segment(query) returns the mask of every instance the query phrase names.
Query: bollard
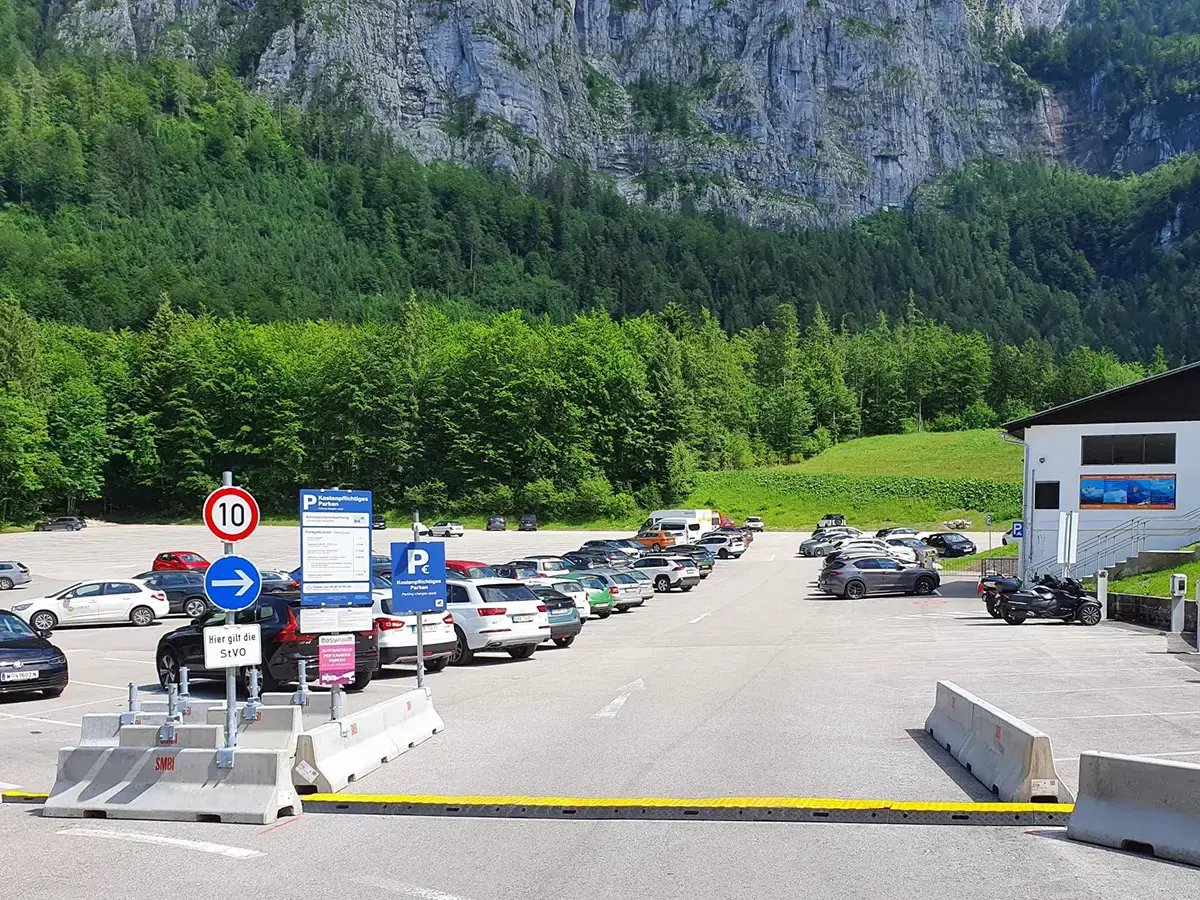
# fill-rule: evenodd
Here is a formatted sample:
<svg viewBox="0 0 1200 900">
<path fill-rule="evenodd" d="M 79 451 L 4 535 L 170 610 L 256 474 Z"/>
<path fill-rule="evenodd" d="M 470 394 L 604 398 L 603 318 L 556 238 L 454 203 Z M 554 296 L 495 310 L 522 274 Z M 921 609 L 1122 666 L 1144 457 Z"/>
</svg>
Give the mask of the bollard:
<svg viewBox="0 0 1200 900">
<path fill-rule="evenodd" d="M 256 666 L 252 666 L 249 671 L 248 701 L 243 709 L 243 720 L 248 722 L 255 721 L 258 717 L 258 710 L 261 705 L 259 699 L 260 695 L 259 684 L 259 668 Z"/>
<path fill-rule="evenodd" d="M 306 661 L 302 659 L 297 661 L 298 684 L 298 689 L 293 695 L 291 699 L 291 704 L 306 707 L 309 703 L 309 698 L 306 671 Z"/>
<path fill-rule="evenodd" d="M 178 686 L 174 683 L 169 683 L 167 686 L 168 704 L 167 718 L 158 729 L 157 739 L 158 745 L 174 745 L 177 741 L 176 726 L 182 723 L 182 714 L 180 710 L 178 699 Z"/>
<path fill-rule="evenodd" d="M 1096 573 L 1097 591 L 1097 599 L 1101 607 L 1101 621 L 1109 619 L 1108 608 L 1108 573 L 1106 569 L 1101 569 Z"/>
<path fill-rule="evenodd" d="M 133 681 L 128 684 L 128 712 L 120 714 L 119 721 L 119 725 L 134 724 L 140 710 L 139 691 L 139 685 Z"/>
<path fill-rule="evenodd" d="M 342 721 L 344 713 L 343 706 L 343 691 L 340 685 L 335 685 L 331 687 L 330 696 L 330 721 L 338 723 L 343 737 L 347 737 L 349 733 L 349 727 L 346 723 Z"/>
<path fill-rule="evenodd" d="M 189 671 L 187 666 L 181 666 L 179 670 L 179 699 L 186 710 L 190 703 L 190 694 Z"/>
<path fill-rule="evenodd" d="M 1186 576 L 1178 573 L 1172 575 L 1170 583 L 1171 601 L 1171 623 L 1170 630 L 1173 635 L 1177 635 L 1181 637 L 1184 629 L 1185 600 L 1186 590 Z"/>
</svg>

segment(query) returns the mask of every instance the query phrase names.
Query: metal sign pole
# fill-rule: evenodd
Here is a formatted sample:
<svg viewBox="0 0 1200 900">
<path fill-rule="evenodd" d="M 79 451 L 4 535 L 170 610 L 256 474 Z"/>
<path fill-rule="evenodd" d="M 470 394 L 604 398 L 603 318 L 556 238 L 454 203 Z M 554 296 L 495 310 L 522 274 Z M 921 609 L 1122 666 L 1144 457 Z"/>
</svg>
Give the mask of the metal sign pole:
<svg viewBox="0 0 1200 900">
<path fill-rule="evenodd" d="M 423 624 L 423 617 L 421 612 L 416 612 L 416 621 L 417 689 L 423 689 L 425 680 L 424 651 Z M 419 511 L 414 509 L 412 526 L 414 543 L 420 542 Z"/>
<path fill-rule="evenodd" d="M 225 746 L 217 757 L 218 768 L 233 768 L 237 734 L 236 693 L 236 667 L 228 666 L 225 671 L 226 712 L 225 733 Z M 222 475 L 222 486 L 233 486 L 232 471 L 224 471 Z M 225 612 L 225 626 L 235 625 L 235 612 Z M 223 545 L 223 555 L 228 556 L 234 553 L 233 543 L 226 541 Z"/>
</svg>

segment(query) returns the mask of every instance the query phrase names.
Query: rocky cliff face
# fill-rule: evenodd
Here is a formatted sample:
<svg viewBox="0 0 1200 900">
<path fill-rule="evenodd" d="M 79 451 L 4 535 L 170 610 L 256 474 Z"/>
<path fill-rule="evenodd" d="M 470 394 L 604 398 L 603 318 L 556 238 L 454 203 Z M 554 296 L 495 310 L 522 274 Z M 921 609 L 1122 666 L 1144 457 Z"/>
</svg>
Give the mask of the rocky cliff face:
<svg viewBox="0 0 1200 900">
<path fill-rule="evenodd" d="M 526 177 L 565 157 L 611 175 L 626 194 L 660 204 L 718 205 L 762 224 L 830 224 L 907 201 L 916 187 L 974 155 L 1034 152 L 1053 157 L 1062 152 L 1060 111 L 1052 99 L 1007 62 L 998 48 L 1007 36 L 1024 28 L 1057 26 L 1070 0 L 259 0 L 67 0 L 57 13 L 56 31 L 66 43 L 137 54 L 166 53 L 231 60 L 258 89 L 298 103 L 358 102 L 417 156 L 499 166 Z"/>
</svg>

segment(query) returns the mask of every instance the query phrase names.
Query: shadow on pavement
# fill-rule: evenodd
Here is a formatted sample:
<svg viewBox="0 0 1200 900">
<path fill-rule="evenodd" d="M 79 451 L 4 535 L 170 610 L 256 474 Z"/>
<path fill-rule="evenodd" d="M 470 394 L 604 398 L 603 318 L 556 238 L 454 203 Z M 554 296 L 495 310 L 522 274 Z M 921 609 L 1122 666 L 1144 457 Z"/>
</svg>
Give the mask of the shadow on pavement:
<svg viewBox="0 0 1200 900">
<path fill-rule="evenodd" d="M 910 737 L 954 782 L 971 800 L 982 802 L 995 801 L 995 796 L 971 775 L 940 745 L 923 729 L 910 728 L 905 731 Z"/>
<path fill-rule="evenodd" d="M 1067 843 L 1076 847 L 1090 849 L 1099 853 L 1116 854 L 1124 857 L 1148 860 L 1167 866 L 1183 869 L 1194 870 L 1190 865 L 1156 857 L 1149 853 L 1145 853 L 1128 850 L 1121 850 L 1070 840 L 1067 836 L 1066 827 L 1060 828 L 1037 828 L 1026 831 L 1027 835 L 1049 840 Z"/>
</svg>

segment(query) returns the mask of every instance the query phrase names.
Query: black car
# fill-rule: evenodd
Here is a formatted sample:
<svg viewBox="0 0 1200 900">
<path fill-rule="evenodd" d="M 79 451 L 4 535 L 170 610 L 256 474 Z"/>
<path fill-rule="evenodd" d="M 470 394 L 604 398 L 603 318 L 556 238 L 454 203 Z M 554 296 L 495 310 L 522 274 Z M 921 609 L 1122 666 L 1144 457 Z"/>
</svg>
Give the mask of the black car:
<svg viewBox="0 0 1200 900">
<path fill-rule="evenodd" d="M 265 594 L 249 607 L 236 613 L 235 624 L 260 624 L 263 662 L 260 683 L 263 691 L 273 691 L 298 681 L 297 660 L 306 661 L 306 672 L 310 683 L 315 684 L 318 676 L 318 653 L 319 635 L 299 632 L 299 600 L 291 596 L 280 594 Z M 166 634 L 160 638 L 156 652 L 156 666 L 160 683 L 163 687 L 177 681 L 180 666 L 187 666 L 192 679 L 224 679 L 225 669 L 205 669 L 203 628 L 225 624 L 225 612 L 215 611 L 207 616 Z M 346 690 L 359 692 L 369 684 L 379 666 L 377 631 L 355 632 L 355 680 Z M 248 680 L 248 669 L 238 672 L 244 685 Z"/>
<path fill-rule="evenodd" d="M 535 565 L 528 563 L 510 563 L 502 565 L 496 565 L 492 567 L 497 574 L 497 577 L 520 581 L 539 577 L 539 572 Z"/>
<path fill-rule="evenodd" d="M 47 697 L 57 697 L 62 694 L 69 681 L 67 660 L 63 652 L 48 640 L 49 631 L 35 631 L 20 617 L 8 610 L 0 610 L 0 694 L 5 693 L 40 691 Z"/>
<path fill-rule="evenodd" d="M 518 531 L 538 531 L 538 521 L 536 516 L 531 514 L 525 514 L 520 517 Z"/>
<path fill-rule="evenodd" d="M 670 548 L 670 555 L 683 555 L 694 561 L 702 579 L 712 574 L 716 556 L 708 548 L 692 544 L 682 544 Z"/>
<path fill-rule="evenodd" d="M 581 547 L 581 551 L 591 551 L 596 550 L 605 551 L 614 550 L 631 558 L 635 558 L 642 555 L 641 551 L 646 549 L 636 542 L 632 543 L 637 544 L 638 550 L 634 550 L 623 541 L 610 539 L 596 539 L 585 541 Z"/>
<path fill-rule="evenodd" d="M 951 532 L 931 534 L 923 540 L 929 546 L 937 550 L 940 556 L 947 558 L 959 557 L 974 554 L 977 550 L 976 545 L 963 535 Z"/>
<path fill-rule="evenodd" d="M 633 559 L 626 552 L 614 548 L 594 547 L 582 547 L 581 549 L 564 555 L 564 559 L 574 559 L 584 557 L 598 562 L 602 567 L 617 568 L 627 568 Z"/>
<path fill-rule="evenodd" d="M 135 576 L 135 580 L 140 581 L 147 586 L 166 594 L 169 604 L 169 611 L 172 615 L 181 613 L 193 619 L 208 612 L 213 608 L 206 596 L 204 588 L 204 573 L 193 571 L 148 571 Z"/>
<path fill-rule="evenodd" d="M 486 524 L 485 531 L 505 531 L 507 527 L 506 517 L 495 515 L 489 517 Z"/>
<path fill-rule="evenodd" d="M 385 529 L 388 527 L 386 516 L 383 514 L 377 513 L 372 515 L 372 529 L 378 530 Z"/>
<path fill-rule="evenodd" d="M 596 568 L 605 568 L 608 566 L 607 561 L 596 555 L 585 554 L 580 552 L 571 552 L 563 555 L 563 559 L 573 571 L 584 571 Z"/>
<path fill-rule="evenodd" d="M 85 526 L 84 522 L 77 517 L 58 517 L 36 524 L 33 531 L 40 532 L 63 531 L 77 531 L 82 530 Z"/>
</svg>

